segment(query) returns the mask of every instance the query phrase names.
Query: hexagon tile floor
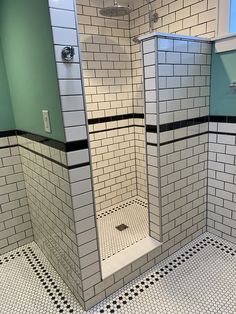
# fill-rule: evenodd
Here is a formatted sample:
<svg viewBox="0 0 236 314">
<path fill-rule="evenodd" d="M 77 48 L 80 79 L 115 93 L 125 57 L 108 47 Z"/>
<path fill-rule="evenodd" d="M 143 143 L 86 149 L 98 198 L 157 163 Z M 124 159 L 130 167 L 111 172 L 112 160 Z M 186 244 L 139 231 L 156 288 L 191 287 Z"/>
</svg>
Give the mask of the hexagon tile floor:
<svg viewBox="0 0 236 314">
<path fill-rule="evenodd" d="M 97 221 L 100 243 L 100 249 L 102 261 L 121 251 L 148 236 L 149 229 L 148 224 L 148 218 L 147 201 L 140 197 L 136 197 L 124 202 L 118 204 L 112 207 L 102 210 L 97 213 Z M 125 226 L 129 227 L 121 232 L 115 228 L 118 226 L 122 224 L 127 225 Z"/>
<path fill-rule="evenodd" d="M 80 306 L 35 243 L 20 248 L 0 257 L 0 310 L 1 314 L 73 313 L 81 314 L 91 313 L 154 314 L 202 314 L 206 313 L 229 314 L 236 314 L 236 246 L 206 232 L 201 236 L 127 285 L 87 312 L 83 311 Z"/>
</svg>

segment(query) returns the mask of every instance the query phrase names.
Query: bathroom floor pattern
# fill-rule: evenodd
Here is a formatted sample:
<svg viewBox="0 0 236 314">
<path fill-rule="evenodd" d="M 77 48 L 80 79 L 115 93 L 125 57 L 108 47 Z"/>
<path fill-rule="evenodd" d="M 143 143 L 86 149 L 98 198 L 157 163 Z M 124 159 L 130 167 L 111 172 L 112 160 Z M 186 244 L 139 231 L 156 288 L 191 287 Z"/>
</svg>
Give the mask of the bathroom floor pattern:
<svg viewBox="0 0 236 314">
<path fill-rule="evenodd" d="M 213 235 L 205 233 L 121 289 L 87 312 L 83 311 L 77 301 L 49 263 L 36 244 L 32 243 L 4 255 L 0 257 L 0 314 L 74 313 L 79 314 L 92 313 L 153 314 L 229 314 L 236 314 L 236 246 Z"/>
<path fill-rule="evenodd" d="M 97 213 L 97 220 L 98 230 L 100 242 L 100 249 L 102 260 L 104 260 L 132 245 L 148 236 L 149 229 L 148 226 L 148 216 L 147 201 L 139 197 L 136 197 L 124 202 L 118 204 L 110 208 L 102 210 Z M 116 227 L 123 224 L 129 227 L 122 231 L 117 230 Z"/>
</svg>

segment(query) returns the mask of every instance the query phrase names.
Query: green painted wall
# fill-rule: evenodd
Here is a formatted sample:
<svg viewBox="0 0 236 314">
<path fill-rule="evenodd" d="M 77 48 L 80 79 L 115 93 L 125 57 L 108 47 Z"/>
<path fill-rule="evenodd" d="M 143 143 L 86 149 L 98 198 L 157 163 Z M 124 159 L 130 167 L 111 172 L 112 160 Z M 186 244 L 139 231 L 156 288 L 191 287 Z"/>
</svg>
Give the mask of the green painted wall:
<svg viewBox="0 0 236 314">
<path fill-rule="evenodd" d="M 63 141 L 65 140 L 63 124 L 60 106 L 60 101 L 55 62 L 49 13 L 47 0 L 0 0 L 0 32 L 2 40 L 2 47 L 8 79 L 13 109 L 15 118 L 16 128 Z M 48 109 L 50 114 L 52 133 L 46 133 L 43 126 L 42 113 L 42 109 Z"/>
<path fill-rule="evenodd" d="M 3 131 L 15 129 L 15 124 L 14 119 L 11 102 L 9 88 L 6 74 L 2 51 L 1 48 L 1 39 L 0 41 L 0 131 Z"/>
<path fill-rule="evenodd" d="M 236 92 L 233 92 L 228 86 L 234 81 L 236 81 L 236 50 L 227 52 L 215 54 L 213 51 L 212 66 L 211 93 L 210 115 L 221 115 L 236 116 Z"/>
</svg>

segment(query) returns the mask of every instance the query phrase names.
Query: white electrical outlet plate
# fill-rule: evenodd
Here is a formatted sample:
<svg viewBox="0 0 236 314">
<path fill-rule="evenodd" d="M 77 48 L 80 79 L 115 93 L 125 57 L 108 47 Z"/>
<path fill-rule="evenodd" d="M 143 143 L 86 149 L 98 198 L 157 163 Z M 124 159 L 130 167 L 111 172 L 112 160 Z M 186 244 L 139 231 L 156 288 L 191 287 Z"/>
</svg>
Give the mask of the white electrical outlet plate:
<svg viewBox="0 0 236 314">
<path fill-rule="evenodd" d="M 49 111 L 47 110 L 42 110 L 44 125 L 45 132 L 50 133 L 51 133 L 51 129 L 49 115 Z"/>
</svg>

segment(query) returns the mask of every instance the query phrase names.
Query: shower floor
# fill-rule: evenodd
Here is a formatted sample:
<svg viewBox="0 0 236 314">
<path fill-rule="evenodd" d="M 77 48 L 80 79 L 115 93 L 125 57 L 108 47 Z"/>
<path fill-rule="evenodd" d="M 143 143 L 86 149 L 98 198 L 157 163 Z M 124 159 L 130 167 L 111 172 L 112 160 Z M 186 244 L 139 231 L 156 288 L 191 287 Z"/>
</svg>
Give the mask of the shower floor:
<svg viewBox="0 0 236 314">
<path fill-rule="evenodd" d="M 236 246 L 213 235 L 205 233 L 121 289 L 116 292 L 87 312 L 84 311 L 35 243 L 30 244 L 0 256 L 0 314 L 55 314 L 59 313 L 92 314 L 106 313 L 145 314 L 232 314 L 236 314 Z"/>
<path fill-rule="evenodd" d="M 125 249 L 148 236 L 148 213 L 147 202 L 144 198 L 136 197 L 124 202 L 118 204 L 112 207 L 102 210 L 97 213 L 97 221 L 100 244 L 100 250 L 102 261 Z M 117 229 L 122 229 L 121 231 Z"/>
</svg>

